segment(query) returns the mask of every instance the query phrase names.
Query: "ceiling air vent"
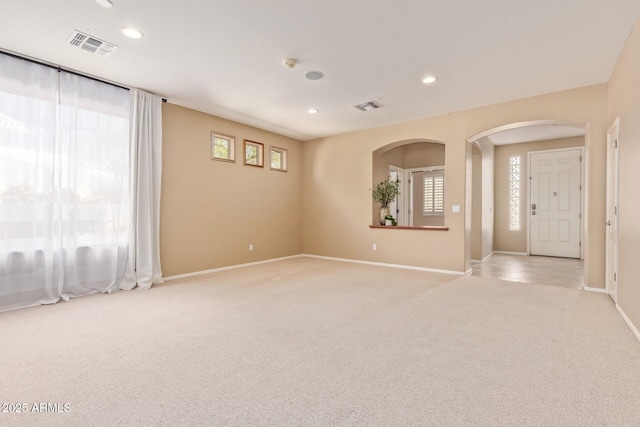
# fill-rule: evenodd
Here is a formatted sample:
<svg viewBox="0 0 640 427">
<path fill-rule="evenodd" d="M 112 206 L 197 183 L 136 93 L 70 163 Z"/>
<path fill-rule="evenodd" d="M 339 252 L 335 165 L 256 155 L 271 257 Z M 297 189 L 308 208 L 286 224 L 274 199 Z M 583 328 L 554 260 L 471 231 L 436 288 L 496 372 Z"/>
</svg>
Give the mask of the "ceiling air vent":
<svg viewBox="0 0 640 427">
<path fill-rule="evenodd" d="M 101 56 L 107 56 L 113 52 L 117 47 L 116 45 L 109 43 L 87 34 L 74 30 L 70 37 L 68 38 L 67 42 L 71 45 Z"/>
<path fill-rule="evenodd" d="M 369 102 L 362 103 L 354 106 L 356 108 L 364 112 L 369 111 L 380 108 L 381 106 L 373 101 L 369 101 Z"/>
</svg>

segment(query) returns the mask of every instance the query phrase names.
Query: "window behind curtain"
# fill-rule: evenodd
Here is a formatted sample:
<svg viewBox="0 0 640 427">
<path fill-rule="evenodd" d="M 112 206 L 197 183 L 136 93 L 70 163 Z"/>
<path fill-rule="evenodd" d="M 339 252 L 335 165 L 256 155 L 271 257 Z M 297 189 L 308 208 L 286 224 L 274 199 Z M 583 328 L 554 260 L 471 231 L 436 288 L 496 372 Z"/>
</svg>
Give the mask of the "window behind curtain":
<svg viewBox="0 0 640 427">
<path fill-rule="evenodd" d="M 0 55 L 0 183 L 0 310 L 55 301 L 72 296 L 96 292 L 109 292 L 116 289 L 124 271 L 129 223 L 129 95 L 127 90 L 4 55 Z"/>
</svg>

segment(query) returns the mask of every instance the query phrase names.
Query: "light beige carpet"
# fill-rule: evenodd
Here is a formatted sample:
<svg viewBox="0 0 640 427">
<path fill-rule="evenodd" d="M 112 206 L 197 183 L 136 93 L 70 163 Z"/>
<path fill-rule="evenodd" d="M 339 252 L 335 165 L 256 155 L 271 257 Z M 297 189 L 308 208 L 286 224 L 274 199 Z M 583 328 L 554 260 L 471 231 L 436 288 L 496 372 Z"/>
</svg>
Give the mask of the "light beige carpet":
<svg viewBox="0 0 640 427">
<path fill-rule="evenodd" d="M 61 304 L 0 313 L 0 401 L 18 403 L 48 403 L 69 404 L 69 413 L 0 413 L 0 425 L 87 425 L 96 426 L 133 425 L 263 425 L 268 426 L 389 425 L 639 425 L 640 413 L 640 345 L 615 310 L 608 297 L 578 290 L 386 268 L 306 258 L 300 258 L 172 282 L 147 290 L 84 297 Z"/>
</svg>

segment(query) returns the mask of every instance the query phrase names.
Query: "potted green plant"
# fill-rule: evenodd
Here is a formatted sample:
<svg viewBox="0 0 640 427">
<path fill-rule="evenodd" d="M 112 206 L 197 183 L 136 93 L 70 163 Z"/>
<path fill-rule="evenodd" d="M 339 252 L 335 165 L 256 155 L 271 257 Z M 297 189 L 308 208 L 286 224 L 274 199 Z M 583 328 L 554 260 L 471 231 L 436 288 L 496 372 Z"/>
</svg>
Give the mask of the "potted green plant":
<svg viewBox="0 0 640 427">
<path fill-rule="evenodd" d="M 376 188 L 372 192 L 373 199 L 381 205 L 379 219 L 381 225 L 385 225 L 386 220 L 386 216 L 391 214 L 390 213 L 388 205 L 400 195 L 399 188 L 400 180 L 393 180 L 387 179 L 377 184 Z"/>
<path fill-rule="evenodd" d="M 388 226 L 395 226 L 397 225 L 397 221 L 396 220 L 391 214 L 385 216 L 385 225 Z"/>
</svg>

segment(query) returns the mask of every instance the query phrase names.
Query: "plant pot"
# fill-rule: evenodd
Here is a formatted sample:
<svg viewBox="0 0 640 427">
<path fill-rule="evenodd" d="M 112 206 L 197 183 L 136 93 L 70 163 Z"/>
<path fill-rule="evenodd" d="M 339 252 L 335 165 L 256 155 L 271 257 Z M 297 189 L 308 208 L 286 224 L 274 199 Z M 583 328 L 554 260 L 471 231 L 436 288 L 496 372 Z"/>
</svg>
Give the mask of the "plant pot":
<svg viewBox="0 0 640 427">
<path fill-rule="evenodd" d="M 385 225 L 386 221 L 386 216 L 391 214 L 388 206 L 381 206 L 380 209 L 380 215 L 379 217 L 380 225 Z"/>
<path fill-rule="evenodd" d="M 388 220 L 388 218 L 385 222 L 386 227 L 387 226 L 391 226 L 393 225 L 393 221 L 392 220 Z"/>
</svg>

